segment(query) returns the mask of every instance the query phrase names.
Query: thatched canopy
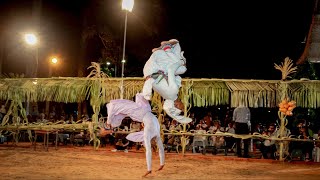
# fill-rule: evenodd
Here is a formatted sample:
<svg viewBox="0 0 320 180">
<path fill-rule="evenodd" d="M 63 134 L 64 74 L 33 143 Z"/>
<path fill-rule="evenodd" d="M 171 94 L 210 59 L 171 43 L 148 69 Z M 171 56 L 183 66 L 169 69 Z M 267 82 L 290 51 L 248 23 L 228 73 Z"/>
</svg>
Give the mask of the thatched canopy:
<svg viewBox="0 0 320 180">
<path fill-rule="evenodd" d="M 289 85 L 289 91 L 291 99 L 293 99 L 297 102 L 298 106 L 308 108 L 319 108 L 320 106 L 320 81 L 316 80 L 311 80 L 309 81 L 292 81 Z"/>
<path fill-rule="evenodd" d="M 251 80 L 229 79 L 202 79 L 183 79 L 182 88 L 189 86 L 191 95 L 189 99 L 190 105 L 200 107 L 218 105 L 225 105 L 229 104 L 231 107 L 235 107 L 242 103 L 250 107 L 276 107 L 281 98 L 284 87 L 288 93 L 289 98 L 297 102 L 297 106 L 309 108 L 316 108 L 320 107 L 320 81 L 314 80 L 305 81 L 297 80 L 286 81 L 274 80 Z M 60 77 L 56 78 L 39 78 L 35 79 L 27 78 L 10 78 L 0 79 L 0 99 L 5 100 L 18 99 L 23 102 L 50 101 L 69 103 L 79 102 L 99 96 L 99 100 L 101 104 L 105 104 L 111 100 L 120 98 L 120 89 L 123 79 L 124 93 L 124 99 L 132 99 L 136 93 L 141 91 L 144 83 L 144 78 L 88 78 L 66 77 Z"/>
</svg>

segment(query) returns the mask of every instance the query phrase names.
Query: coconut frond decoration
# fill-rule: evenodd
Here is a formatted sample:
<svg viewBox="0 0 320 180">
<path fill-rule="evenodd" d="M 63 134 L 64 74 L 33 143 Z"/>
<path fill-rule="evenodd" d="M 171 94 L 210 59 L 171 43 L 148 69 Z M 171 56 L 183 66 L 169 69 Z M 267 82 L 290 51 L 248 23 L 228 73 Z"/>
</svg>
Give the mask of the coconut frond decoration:
<svg viewBox="0 0 320 180">
<path fill-rule="evenodd" d="M 282 79 L 280 80 L 286 80 L 289 76 L 290 78 L 289 74 L 295 73 L 297 69 L 296 65 L 294 68 L 293 65 L 292 60 L 288 57 L 287 57 L 283 60 L 285 61 L 280 64 L 282 65 L 279 65 L 275 64 L 274 67 L 282 72 Z"/>
</svg>

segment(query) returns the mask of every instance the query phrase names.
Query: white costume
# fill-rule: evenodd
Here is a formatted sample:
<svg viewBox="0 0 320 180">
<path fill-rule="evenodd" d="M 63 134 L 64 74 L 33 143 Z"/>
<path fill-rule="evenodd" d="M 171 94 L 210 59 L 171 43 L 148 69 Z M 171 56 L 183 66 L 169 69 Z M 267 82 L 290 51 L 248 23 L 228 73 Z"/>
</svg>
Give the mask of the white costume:
<svg viewBox="0 0 320 180">
<path fill-rule="evenodd" d="M 185 63 L 185 59 L 183 56 L 183 52 L 181 52 L 181 48 L 178 41 L 173 39 L 169 41 L 168 40 L 169 44 L 162 44 L 161 48 L 157 48 L 153 50 L 153 53 L 149 59 L 146 63 L 143 70 L 144 76 L 146 79 L 142 92 L 144 96 L 147 100 L 150 100 L 152 92 L 152 89 L 160 94 L 165 100 L 163 108 L 169 116 L 181 123 L 189 123 L 193 119 L 180 115 L 181 111 L 174 106 L 174 102 L 178 97 L 179 89 L 181 86 L 181 77 L 178 75 L 185 73 L 186 69 Z"/>
<path fill-rule="evenodd" d="M 163 168 L 165 159 L 164 153 L 164 149 L 162 141 L 160 135 L 160 126 L 158 120 L 155 115 L 151 111 L 151 107 L 148 101 L 144 98 L 142 94 L 138 93 L 136 96 L 136 101 L 134 102 L 130 100 L 122 99 L 111 100 L 107 105 L 108 116 L 107 123 L 111 125 L 112 127 L 116 127 L 120 126 L 123 119 L 128 116 L 135 121 L 142 122 L 144 125 L 144 130 L 139 132 L 135 132 L 130 134 L 126 137 L 129 140 L 136 142 L 143 142 L 145 147 L 146 151 L 147 171 L 151 173 L 152 167 L 152 162 L 151 164 L 152 156 L 151 139 L 155 138 L 155 140 L 159 149 L 160 165 Z"/>
</svg>

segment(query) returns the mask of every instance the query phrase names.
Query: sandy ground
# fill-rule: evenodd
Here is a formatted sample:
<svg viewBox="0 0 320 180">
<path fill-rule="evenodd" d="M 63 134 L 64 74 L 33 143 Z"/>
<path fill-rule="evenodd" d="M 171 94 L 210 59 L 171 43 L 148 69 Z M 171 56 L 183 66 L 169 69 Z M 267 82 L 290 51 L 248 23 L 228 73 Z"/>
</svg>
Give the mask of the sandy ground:
<svg viewBox="0 0 320 180">
<path fill-rule="evenodd" d="M 111 152 L 112 147 L 103 147 L 95 150 L 90 146 L 79 147 L 75 146 L 59 146 L 57 150 L 51 146 L 47 152 L 40 146 L 35 150 L 29 145 L 19 145 L 15 147 L 2 144 L 0 146 L 0 172 L 2 180 L 13 179 L 113 179 L 211 179 L 309 179 L 320 179 L 320 163 L 283 163 L 278 161 L 258 159 L 249 159 L 239 158 L 232 156 L 228 156 L 205 154 L 207 155 L 187 153 L 184 155 L 171 152 L 166 154 L 166 165 L 162 171 L 155 171 L 159 166 L 159 159 L 157 154 L 153 152 L 153 173 L 144 178 L 141 177 L 146 171 L 145 155 L 143 150 L 138 151 L 134 149 L 129 150 L 129 153 L 119 152 Z"/>
</svg>

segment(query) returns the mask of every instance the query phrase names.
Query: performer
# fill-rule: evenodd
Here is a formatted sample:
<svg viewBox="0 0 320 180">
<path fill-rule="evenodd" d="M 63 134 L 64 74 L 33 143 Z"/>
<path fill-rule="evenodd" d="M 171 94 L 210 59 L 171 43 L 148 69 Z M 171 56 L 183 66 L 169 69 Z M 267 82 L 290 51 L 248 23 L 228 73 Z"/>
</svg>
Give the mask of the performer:
<svg viewBox="0 0 320 180">
<path fill-rule="evenodd" d="M 128 116 L 135 121 L 142 122 L 144 125 L 144 130 L 139 132 L 135 132 L 130 134 L 126 137 L 129 140 L 136 142 L 143 142 L 146 152 L 147 171 L 144 175 L 144 177 L 152 172 L 152 164 L 151 162 L 152 158 L 152 154 L 151 141 L 153 138 L 156 142 L 159 149 L 160 167 L 158 171 L 163 169 L 165 161 L 164 150 L 163 144 L 160 135 L 160 126 L 158 120 L 155 115 L 151 111 L 151 107 L 148 100 L 145 99 L 141 93 L 136 94 L 136 98 L 135 102 L 129 100 L 123 99 L 111 100 L 107 105 L 108 116 L 107 121 L 107 126 L 116 127 L 120 126 L 123 119 Z M 110 133 L 110 130 L 102 128 L 100 132 L 102 136 Z"/>
<path fill-rule="evenodd" d="M 178 74 L 183 74 L 186 70 L 186 61 L 181 50 L 178 40 L 174 39 L 169 40 L 161 42 L 161 47 L 153 49 L 153 53 L 149 59 L 146 63 L 143 70 L 146 80 L 142 92 L 144 96 L 147 100 L 151 100 L 152 89 L 160 94 L 165 100 L 163 108 L 168 115 L 174 119 L 181 123 L 188 123 L 192 121 L 192 119 L 181 115 L 182 110 L 176 107 L 184 104 L 178 100 L 179 89 L 181 86 L 181 78 Z"/>
</svg>

